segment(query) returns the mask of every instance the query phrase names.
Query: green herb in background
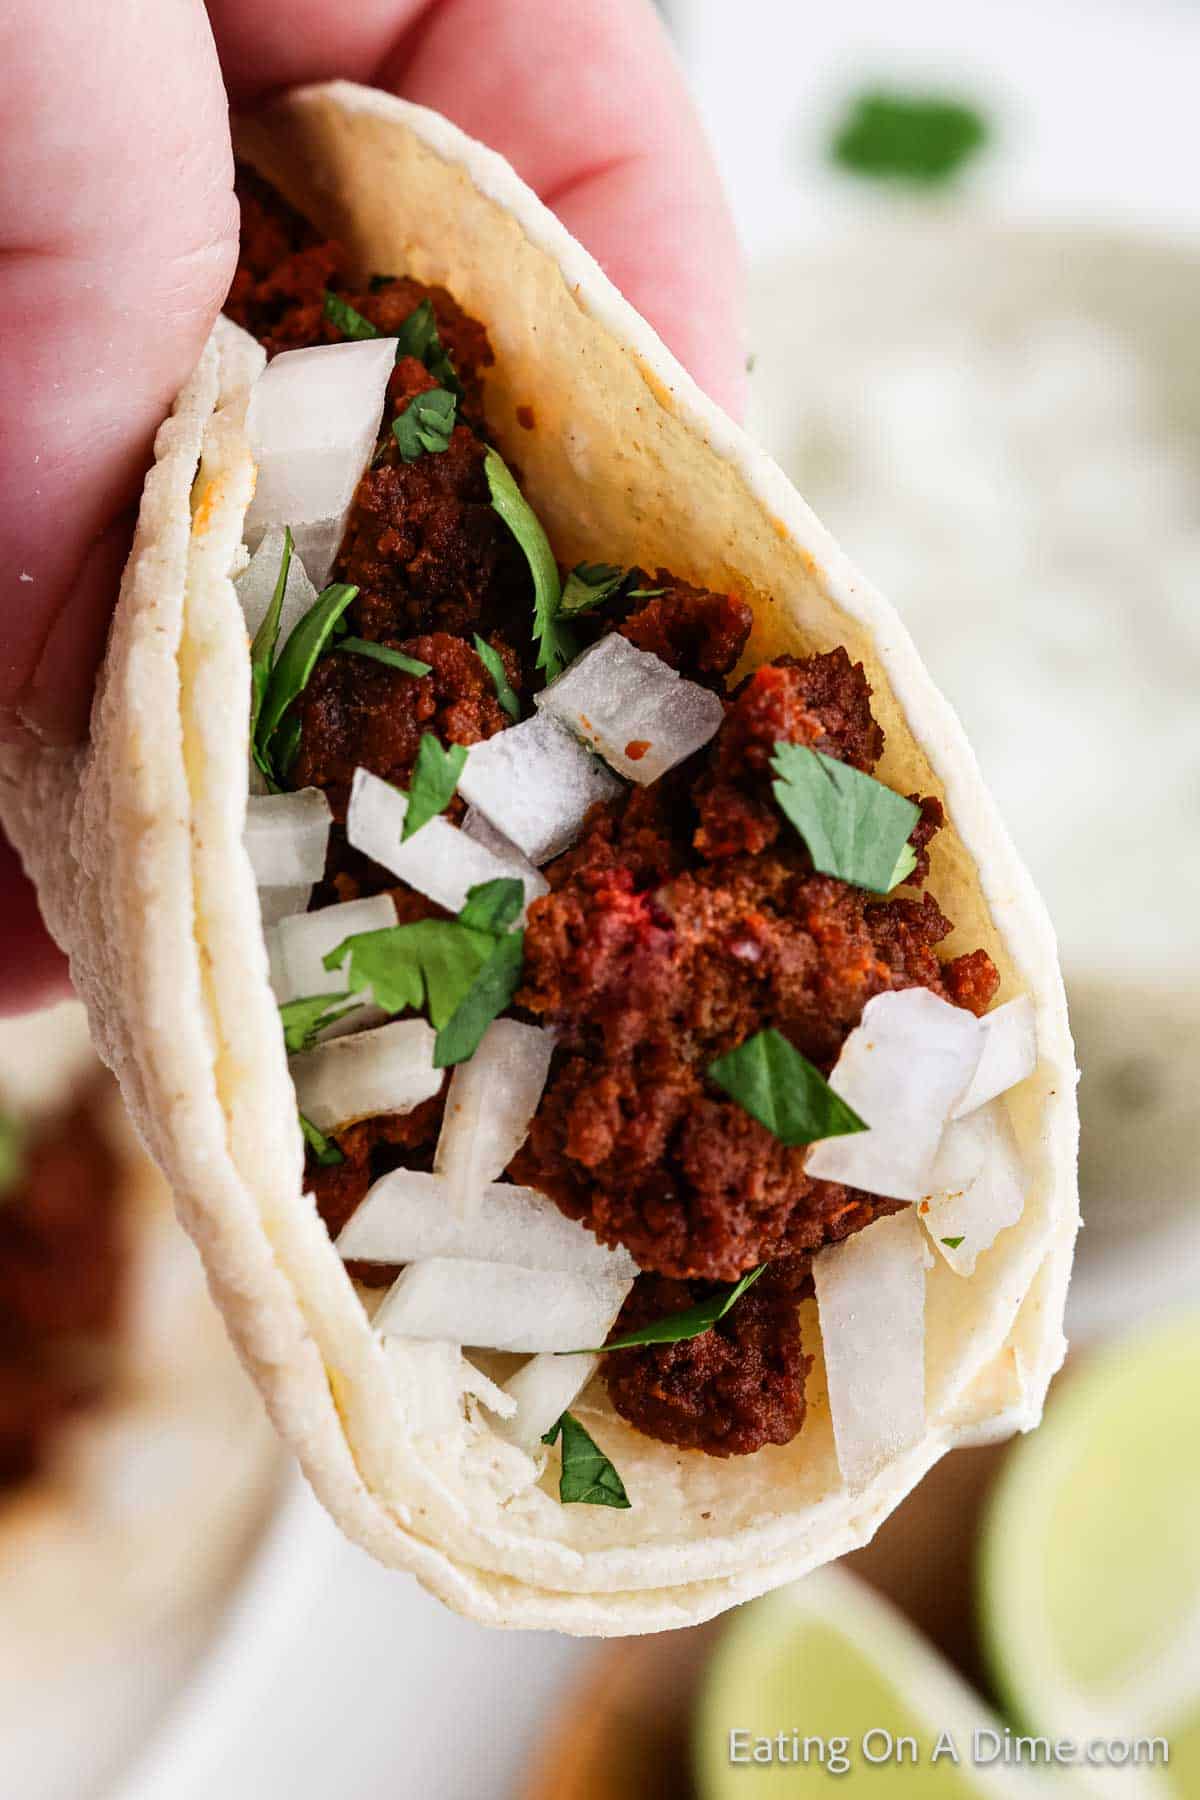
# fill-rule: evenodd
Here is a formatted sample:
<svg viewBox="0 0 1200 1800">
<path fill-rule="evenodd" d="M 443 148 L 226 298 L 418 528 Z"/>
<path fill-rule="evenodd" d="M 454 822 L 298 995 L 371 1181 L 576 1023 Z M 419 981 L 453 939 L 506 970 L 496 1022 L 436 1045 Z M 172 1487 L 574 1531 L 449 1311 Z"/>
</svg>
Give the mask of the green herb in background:
<svg viewBox="0 0 1200 1800">
<path fill-rule="evenodd" d="M 929 187 L 948 181 L 989 141 L 990 130 L 985 116 L 972 104 L 943 95 L 908 93 L 878 89 L 863 91 L 849 102 L 831 140 L 829 154 L 835 164 L 862 177 L 899 181 Z"/>
<path fill-rule="evenodd" d="M 407 463 L 415 462 L 425 453 L 442 453 L 448 449 L 456 422 L 456 396 L 447 389 L 439 387 L 415 395 L 392 423 L 392 431 L 402 460 Z"/>
<path fill-rule="evenodd" d="M 382 644 L 347 635 L 334 648 L 340 652 L 363 656 L 418 678 L 429 675 L 432 671 L 432 666 Z"/>
<path fill-rule="evenodd" d="M 20 1121 L 8 1114 L 0 1113 L 0 1201 L 17 1186 L 23 1177 L 25 1165 L 25 1132 Z"/>
<path fill-rule="evenodd" d="M 562 1443 L 559 1497 L 562 1503 L 598 1504 L 618 1508 L 629 1508 L 631 1504 L 619 1474 L 580 1423 L 568 1412 L 564 1412 L 541 1440 L 552 1447 L 561 1434 Z"/>
<path fill-rule="evenodd" d="M 324 291 L 323 306 L 323 316 L 351 340 L 362 341 L 376 338 L 379 334 L 376 328 L 348 302 L 328 289 Z"/>
</svg>

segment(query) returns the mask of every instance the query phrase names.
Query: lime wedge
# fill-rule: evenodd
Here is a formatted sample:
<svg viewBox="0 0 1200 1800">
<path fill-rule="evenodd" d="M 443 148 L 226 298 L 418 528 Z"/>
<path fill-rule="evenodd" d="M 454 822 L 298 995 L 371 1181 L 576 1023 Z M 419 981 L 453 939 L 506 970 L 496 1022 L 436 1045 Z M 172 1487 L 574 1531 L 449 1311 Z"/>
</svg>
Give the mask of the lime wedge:
<svg viewBox="0 0 1200 1800">
<path fill-rule="evenodd" d="M 982 1760 L 973 1762 L 976 1731 L 991 1732 L 1001 1746 L 1004 1730 L 981 1700 L 899 1614 L 862 1582 L 831 1567 L 742 1609 L 720 1636 L 697 1706 L 693 1747 L 696 1778 L 703 1800 L 779 1800 L 808 1792 L 843 1793 L 862 1782 L 862 1792 L 899 1800 L 938 1796 L 943 1800 L 979 1800 L 985 1796 L 1046 1794 L 1045 1774 L 991 1759 L 992 1739 L 982 1739 Z M 771 1761 L 755 1760 L 755 1745 L 771 1741 Z M 1054 1781 L 1053 1793 L 1077 1793 L 1079 1788 Z M 937 1749 L 948 1741 L 954 1744 L 959 1760 Z M 917 1761 L 900 1743 L 914 1741 Z"/>
<path fill-rule="evenodd" d="M 1059 1389 L 1039 1432 L 1010 1454 L 989 1510 L 983 1549 L 982 1619 L 998 1686 L 1026 1729 L 1059 1736 L 1135 1742 L 1159 1736 L 1169 1740 L 1169 1763 L 1145 1748 L 1097 1783 L 1099 1792 L 1193 1796 L 1200 1794 L 1200 1437 L 1196 1401 L 1200 1391 L 1200 1319 L 1191 1315 L 1097 1353 Z"/>
</svg>

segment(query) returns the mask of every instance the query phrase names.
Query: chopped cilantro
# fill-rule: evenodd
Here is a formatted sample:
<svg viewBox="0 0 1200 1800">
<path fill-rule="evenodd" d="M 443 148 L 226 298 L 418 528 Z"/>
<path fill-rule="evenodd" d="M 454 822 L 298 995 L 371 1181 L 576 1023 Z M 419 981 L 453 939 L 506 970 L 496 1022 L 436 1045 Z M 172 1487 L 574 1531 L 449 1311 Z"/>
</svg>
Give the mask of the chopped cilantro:
<svg viewBox="0 0 1200 1800">
<path fill-rule="evenodd" d="M 604 1455 L 584 1428 L 569 1412 L 564 1412 L 541 1440 L 552 1447 L 561 1436 L 562 1442 L 559 1496 L 561 1503 L 595 1504 L 627 1509 L 631 1505 L 621 1479 L 612 1463 Z"/>
<path fill-rule="evenodd" d="M 316 663 L 331 638 L 340 619 L 359 591 L 355 585 L 336 583 L 325 588 L 308 612 L 295 625 L 267 678 L 255 722 L 255 758 L 263 772 L 274 780 L 276 769 L 287 771 L 299 740 L 299 721 L 289 720 L 290 731 L 283 735 L 279 745 L 272 745 L 290 705 L 306 687 Z M 254 644 L 273 621 L 271 647 L 278 632 L 278 614 L 274 599 Z M 282 586 L 277 582 L 276 595 L 282 602 Z M 286 569 L 281 568 L 281 581 L 286 583 Z M 289 553 L 288 539 L 285 535 L 285 553 Z"/>
<path fill-rule="evenodd" d="M 944 1245 L 952 1249 L 957 1249 L 964 1241 L 964 1235 L 942 1237 L 939 1241 Z"/>
<path fill-rule="evenodd" d="M 345 1014 L 357 1010 L 361 1003 L 354 1000 L 349 992 L 336 995 L 325 994 L 299 998 L 281 1004 L 279 1010 L 285 1038 L 285 1046 L 289 1054 L 303 1053 L 313 1048 L 320 1032 L 328 1025 Z"/>
<path fill-rule="evenodd" d="M 431 301 L 427 298 L 421 302 L 401 325 L 397 333 L 396 361 L 410 355 L 422 362 L 442 387 L 459 399 L 463 398 L 463 390 L 449 356 L 441 342 Z"/>
<path fill-rule="evenodd" d="M 434 1059 L 439 1068 L 470 1058 L 488 1025 L 507 1007 L 520 978 L 524 932 L 507 930 L 524 906 L 523 884 L 514 878 L 500 878 L 472 887 L 457 918 L 450 920 L 427 919 L 349 937 L 323 958 L 326 969 L 346 967 L 348 988 L 354 993 L 370 986 L 375 1002 L 392 1014 L 426 1007 L 438 1036 Z"/>
<path fill-rule="evenodd" d="M 988 121 L 974 105 L 944 96 L 868 90 L 852 99 L 833 137 L 829 151 L 835 163 L 858 176 L 930 186 L 948 181 L 989 140 Z"/>
<path fill-rule="evenodd" d="M 596 1351 L 609 1351 L 650 1344 L 683 1342 L 702 1335 L 727 1315 L 768 1266 L 762 1264 L 745 1274 L 735 1283 L 694 1305 L 597 1347 Z M 581 1354 L 585 1352 L 572 1352 L 567 1354 Z"/>
<path fill-rule="evenodd" d="M 708 1065 L 708 1076 L 744 1109 L 783 1142 L 794 1147 L 863 1130 L 868 1127 L 827 1082 L 818 1070 L 775 1028 L 765 1028 Z"/>
<path fill-rule="evenodd" d="M 323 316 L 348 338 L 355 340 L 374 339 L 380 335 L 376 328 L 342 297 L 327 289 L 324 293 L 323 306 Z"/>
<path fill-rule="evenodd" d="M 509 681 L 500 654 L 478 634 L 474 635 L 474 645 L 476 652 L 492 679 L 499 704 L 512 720 L 519 721 L 521 717 L 521 706 L 519 698 Z"/>
<path fill-rule="evenodd" d="M 0 1113 L 0 1201 L 16 1187 L 23 1177 L 25 1165 L 25 1132 L 21 1121 L 9 1114 Z"/>
<path fill-rule="evenodd" d="M 322 1166 L 334 1166 L 345 1161 L 344 1155 L 333 1141 L 319 1130 L 303 1113 L 298 1113 L 299 1121 L 302 1133 L 316 1160 Z"/>
<path fill-rule="evenodd" d="M 335 647 L 338 652 L 359 655 L 370 658 L 418 678 L 426 676 L 432 672 L 431 665 L 384 645 L 354 636 L 345 636 Z"/>
<path fill-rule="evenodd" d="M 563 586 L 559 611 L 564 616 L 574 616 L 590 610 L 612 596 L 626 580 L 626 572 L 614 566 L 601 563 L 591 564 L 581 562 L 570 571 Z"/>
<path fill-rule="evenodd" d="M 404 410 L 392 420 L 392 431 L 402 460 L 407 463 L 416 462 L 424 453 L 442 453 L 448 449 L 456 421 L 456 396 L 446 388 L 438 387 L 412 396 Z"/>
<path fill-rule="evenodd" d="M 626 597 L 632 599 L 647 599 L 661 596 L 668 591 L 664 586 L 657 588 L 638 588 L 629 590 Z"/>
<path fill-rule="evenodd" d="M 776 802 L 808 846 L 816 870 L 876 893 L 887 893 L 912 872 L 917 856 L 907 840 L 920 818 L 920 809 L 912 802 L 854 767 L 799 744 L 777 742 L 771 765 L 779 779 L 772 784 Z"/>
<path fill-rule="evenodd" d="M 293 537 L 289 527 L 285 526 L 279 571 L 271 600 L 255 634 L 251 647 L 251 693 L 250 738 L 254 759 L 263 774 L 274 786 L 274 772 L 264 745 L 260 747 L 258 725 L 270 678 L 278 637 L 282 606 L 287 584 L 293 550 Z"/>
<path fill-rule="evenodd" d="M 485 455 L 485 468 L 493 507 L 515 537 L 529 564 L 534 586 L 534 611 L 533 634 L 539 645 L 536 667 L 545 671 L 548 679 L 553 679 L 576 653 L 573 636 L 559 618 L 561 587 L 556 561 L 543 527 L 521 492 L 509 469 L 497 452 L 489 446 Z"/>
<path fill-rule="evenodd" d="M 432 733 L 425 732 L 421 737 L 408 793 L 408 802 L 401 838 L 403 843 L 432 818 L 442 813 L 453 797 L 459 777 L 467 759 L 467 748 L 453 743 L 447 750 Z"/>
</svg>

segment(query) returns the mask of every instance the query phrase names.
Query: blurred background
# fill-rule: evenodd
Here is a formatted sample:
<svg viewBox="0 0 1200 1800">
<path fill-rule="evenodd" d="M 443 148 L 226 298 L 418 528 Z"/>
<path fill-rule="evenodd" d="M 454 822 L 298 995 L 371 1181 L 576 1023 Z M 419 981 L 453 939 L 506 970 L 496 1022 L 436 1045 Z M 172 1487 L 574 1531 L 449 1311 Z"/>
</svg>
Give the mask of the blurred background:
<svg viewBox="0 0 1200 1800">
<path fill-rule="evenodd" d="M 729 1727 L 859 1733 L 872 1724 L 922 1737 L 1004 1723 L 1063 1737 L 1167 1735 L 1170 1765 L 1060 1773 L 1059 1791 L 1200 1797 L 1200 1305 L 1200 1007 L 1200 359 L 1195 352 L 1200 250 L 1195 84 L 1200 62 L 1200 6 L 1185 0 L 842 1 L 824 9 L 785 0 L 674 0 L 665 10 L 715 143 L 748 253 L 751 283 L 751 424 L 864 571 L 899 606 L 965 726 L 1058 924 L 1082 1068 L 1084 1230 L 1071 1300 L 1072 1355 L 1039 1434 L 1018 1446 L 957 1453 L 936 1471 L 863 1553 L 716 1628 L 604 1647 L 535 1636 L 499 1639 L 454 1617 L 344 1543 L 275 1461 L 245 1394 L 232 1402 L 201 1484 L 222 1502 L 202 1518 L 174 1509 L 191 1541 L 222 1544 L 195 1590 L 87 1645 L 60 1642 L 43 1714 L 103 1719 L 58 1766 L 28 1752 L 29 1702 L 0 1707 L 0 1796 L 158 1800 L 424 1796 L 553 1800 L 800 1793 L 828 1779 L 826 1767 L 730 1768 Z M 1022 1769 L 863 1767 L 835 1779 L 897 1793 L 1044 1792 L 1040 1774 Z M 0 1616 L 9 1624 L 23 1552 L 0 1489 Z M 150 1505 L 140 1481 L 136 1507 L 112 1529 L 140 1545 Z M 173 1403 L 189 1434 L 186 1376 L 177 1375 Z"/>
</svg>

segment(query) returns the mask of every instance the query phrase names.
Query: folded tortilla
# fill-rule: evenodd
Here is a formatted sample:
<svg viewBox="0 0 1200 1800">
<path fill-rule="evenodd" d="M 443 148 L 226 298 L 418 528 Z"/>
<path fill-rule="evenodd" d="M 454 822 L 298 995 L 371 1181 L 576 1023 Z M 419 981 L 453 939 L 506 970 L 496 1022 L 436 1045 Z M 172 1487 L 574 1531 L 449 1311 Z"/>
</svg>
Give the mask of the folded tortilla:
<svg viewBox="0 0 1200 1800">
<path fill-rule="evenodd" d="M 318 1494 L 349 1536 L 465 1613 L 494 1624 L 612 1635 L 692 1624 L 860 1545 L 946 1449 L 1032 1427 L 1064 1350 L 1061 1319 L 1077 1221 L 1075 1069 L 1052 927 L 985 789 L 957 719 L 928 676 L 899 618 L 853 569 L 780 471 L 699 390 L 585 252 L 500 158 L 431 112 L 342 82 L 296 91 L 240 128 L 240 152 L 362 266 L 442 285 L 487 328 L 496 359 L 484 385 L 488 436 L 520 464 L 523 488 L 563 564 L 587 559 L 671 570 L 685 581 L 742 595 L 756 612 L 748 662 L 843 647 L 864 664 L 888 747 L 877 774 L 896 791 L 939 795 L 950 820 L 933 845 L 931 886 L 958 927 L 947 952 L 983 945 L 1001 972 L 1000 1000 L 1027 992 L 1037 1009 L 1039 1067 L 1007 1100 L 1029 1180 L 1024 1213 L 963 1281 L 939 1260 L 927 1282 L 927 1434 L 862 1488 L 850 1492 L 839 1475 L 819 1353 L 808 1382 L 808 1420 L 793 1443 L 727 1461 L 678 1450 L 631 1430 L 595 1383 L 572 1410 L 601 1436 L 628 1489 L 630 1510 L 561 1505 L 533 1464 L 469 1406 L 431 1436 L 420 1405 L 421 1363 L 378 1337 L 302 1182 L 303 1151 L 249 862 L 243 849 L 250 658 L 232 574 L 255 476 L 241 422 L 262 349 L 222 320 L 159 436 L 85 751 L 5 751 L 0 803 L 89 1009 L 94 1035 L 177 1199 L 237 1345 Z M 813 1302 L 805 1303 L 805 1345 L 819 1344 Z M 535 406 L 538 431 L 520 431 L 517 411 Z"/>
</svg>

